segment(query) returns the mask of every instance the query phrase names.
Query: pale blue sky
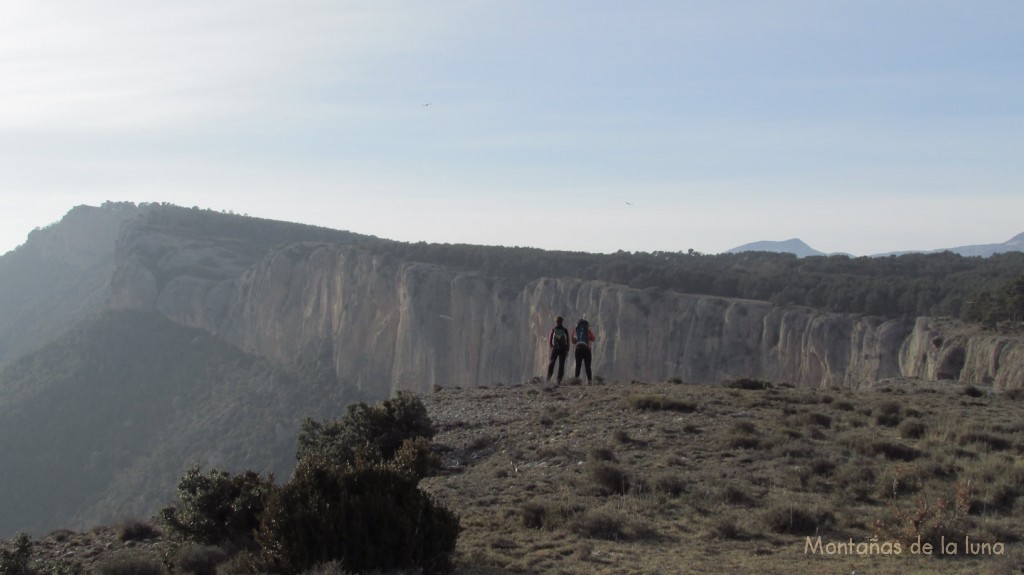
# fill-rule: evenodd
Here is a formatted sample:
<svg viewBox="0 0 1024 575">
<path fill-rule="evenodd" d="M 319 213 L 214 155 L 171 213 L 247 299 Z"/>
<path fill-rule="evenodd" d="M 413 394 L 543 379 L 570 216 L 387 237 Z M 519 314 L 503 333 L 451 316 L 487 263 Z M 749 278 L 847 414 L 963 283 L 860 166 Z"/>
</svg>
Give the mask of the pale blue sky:
<svg viewBox="0 0 1024 575">
<path fill-rule="evenodd" d="M 697 250 L 713 254 L 751 241 L 799 237 L 817 249 L 862 254 L 1006 241 L 1024 227 L 1024 1 L 986 1 L 559 1 L 134 0 L 12 0 L 0 20 L 0 254 L 23 242 L 30 229 L 51 223 L 75 205 L 115 200 L 164 201 L 334 227 L 401 240 L 513 245 L 592 251 Z"/>
</svg>

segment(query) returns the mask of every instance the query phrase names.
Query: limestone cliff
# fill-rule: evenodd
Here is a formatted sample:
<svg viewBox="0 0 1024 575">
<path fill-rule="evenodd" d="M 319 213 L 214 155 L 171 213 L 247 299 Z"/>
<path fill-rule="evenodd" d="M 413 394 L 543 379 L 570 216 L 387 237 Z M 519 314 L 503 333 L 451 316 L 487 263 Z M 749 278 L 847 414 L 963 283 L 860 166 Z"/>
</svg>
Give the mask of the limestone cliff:
<svg viewBox="0 0 1024 575">
<path fill-rule="evenodd" d="M 127 245 L 112 298 L 123 306 L 155 309 L 179 323 L 212 331 L 244 350 L 292 367 L 313 367 L 362 390 L 368 396 L 383 396 L 395 389 L 427 390 L 433 386 L 473 386 L 524 381 L 543 373 L 547 359 L 546 337 L 555 315 L 563 315 L 569 323 L 586 315 L 596 332 L 594 371 L 607 380 L 622 380 L 716 382 L 727 378 L 750 377 L 816 387 L 836 386 L 853 387 L 889 378 L 912 377 L 991 383 L 1004 388 L 1024 386 L 1024 348 L 1019 338 L 968 332 L 953 323 L 929 320 L 893 320 L 822 312 L 802 307 L 777 307 L 765 302 L 637 289 L 593 281 L 547 278 L 521 283 L 475 272 L 405 261 L 375 251 L 338 243 L 303 242 L 279 244 L 234 277 L 241 267 L 217 269 L 225 273 L 177 273 L 172 266 L 155 266 Z M 172 253 L 162 253 L 165 261 L 176 261 Z M 180 249 L 198 250 L 198 243 Z"/>
</svg>

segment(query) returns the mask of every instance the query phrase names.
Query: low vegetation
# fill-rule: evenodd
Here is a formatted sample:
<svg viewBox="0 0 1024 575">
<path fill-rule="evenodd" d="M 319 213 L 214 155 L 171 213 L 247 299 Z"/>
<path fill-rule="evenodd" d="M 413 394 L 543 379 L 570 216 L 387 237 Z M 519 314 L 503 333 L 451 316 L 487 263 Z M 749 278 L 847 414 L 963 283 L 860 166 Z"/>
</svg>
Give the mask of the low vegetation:
<svg viewBox="0 0 1024 575">
<path fill-rule="evenodd" d="M 1024 565 L 1024 531 L 1015 519 L 1024 509 L 1023 425 L 1024 401 L 978 385 L 981 396 L 964 395 L 960 386 L 903 381 L 865 390 L 810 390 L 747 380 L 716 387 L 679 384 L 608 384 L 582 388 L 527 385 L 474 390 L 441 390 L 423 398 L 439 431 L 433 440 L 445 464 L 440 473 L 424 479 L 423 486 L 460 514 L 464 529 L 455 552 L 456 573 L 558 572 L 567 574 L 701 572 L 1013 573 Z M 488 436 L 487 451 L 469 449 L 478 437 Z M 557 410 L 564 415 L 537 427 L 538 418 Z M 957 553 L 941 554 L 937 546 L 957 542 Z"/>
<path fill-rule="evenodd" d="M 1024 399 L 978 385 L 979 394 L 966 395 L 955 385 L 903 380 L 864 390 L 809 390 L 780 385 L 615 384 L 551 388 L 531 384 L 480 389 L 439 390 L 421 398 L 405 395 L 379 405 L 350 409 L 342 420 L 304 424 L 300 460 L 290 480 L 281 484 L 266 476 L 191 469 L 182 477 L 180 502 L 164 514 L 156 540 L 143 521 L 126 521 L 109 536 L 130 530 L 133 547 L 117 547 L 81 564 L 75 555 L 43 549 L 73 549 L 81 534 L 57 531 L 41 541 L 22 536 L 0 547 L 0 574 L 171 573 L 215 574 L 292 573 L 309 575 L 375 572 L 395 574 L 450 571 L 456 574 L 563 573 L 769 572 L 1010 574 L 1024 567 L 1024 531 L 1018 519 L 1024 511 Z M 355 448 L 350 452 L 333 443 L 343 437 Z"/>
<path fill-rule="evenodd" d="M 184 573 L 199 575 L 276 573 L 295 574 L 341 565 L 350 573 L 413 569 L 429 574 L 451 571 L 450 561 L 460 530 L 459 518 L 418 486 L 422 477 L 440 465 L 428 442 L 435 431 L 421 399 L 408 393 L 401 395 L 377 405 L 357 404 L 349 407 L 342 420 L 321 422 L 306 420 L 300 437 L 297 466 L 289 481 L 278 485 L 272 476 L 249 471 L 239 474 L 193 466 L 186 471 L 178 483 L 179 502 L 160 511 L 160 531 L 150 524 L 136 520 L 125 521 L 117 531 L 117 540 L 129 543 L 92 561 L 88 570 L 102 575 Z M 33 541 L 23 534 L 0 550 L 0 575 L 83 574 L 87 569 L 82 562 L 57 563 L 53 555 L 31 562 Z M 151 538 L 161 540 L 159 551 L 139 552 Z M 51 534 L 51 542 L 68 543 L 73 533 Z"/>
</svg>

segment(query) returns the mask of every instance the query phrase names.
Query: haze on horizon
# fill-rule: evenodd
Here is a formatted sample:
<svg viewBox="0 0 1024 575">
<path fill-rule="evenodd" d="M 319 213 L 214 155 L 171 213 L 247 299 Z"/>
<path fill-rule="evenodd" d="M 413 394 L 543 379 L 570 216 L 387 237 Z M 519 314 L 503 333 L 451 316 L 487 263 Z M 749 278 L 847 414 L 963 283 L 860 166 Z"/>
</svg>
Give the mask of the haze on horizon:
<svg viewBox="0 0 1024 575">
<path fill-rule="evenodd" d="M 857 255 L 1003 242 L 1024 230 L 1024 166 L 1017 157 L 1024 144 L 1024 4 L 1017 1 L 965 2 L 648 1 L 630 4 L 628 11 L 583 2 L 349 1 L 91 2 L 13 0 L 0 27 L 0 254 L 24 242 L 29 230 L 56 221 L 73 206 L 111 200 L 168 202 L 325 226 L 400 240 L 525 246 L 602 252 L 694 249 L 714 254 L 753 241 L 798 237 L 816 249 Z"/>
</svg>

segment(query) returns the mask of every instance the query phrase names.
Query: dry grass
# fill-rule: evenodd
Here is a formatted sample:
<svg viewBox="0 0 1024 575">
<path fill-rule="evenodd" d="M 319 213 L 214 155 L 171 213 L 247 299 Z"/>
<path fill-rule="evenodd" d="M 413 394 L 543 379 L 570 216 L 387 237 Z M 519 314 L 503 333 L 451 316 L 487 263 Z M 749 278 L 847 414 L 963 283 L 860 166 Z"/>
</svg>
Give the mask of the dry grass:
<svg viewBox="0 0 1024 575">
<path fill-rule="evenodd" d="M 464 529 L 457 548 L 456 573 L 794 573 L 1001 573 L 1020 572 L 1024 531 L 1015 520 L 1024 510 L 1024 464 L 1019 463 L 1024 404 L 996 394 L 965 395 L 962 386 L 899 381 L 877 391 L 816 391 L 760 384 L 707 387 L 672 382 L 663 384 L 610 384 L 542 390 L 530 385 L 474 390 L 442 390 L 424 398 L 431 416 L 443 430 L 434 441 L 445 452 L 445 469 L 422 485 L 461 516 Z M 913 534 L 927 538 L 968 535 L 972 542 L 1001 543 L 1002 554 L 966 556 L 962 541 L 957 560 L 910 552 L 907 538 Z M 856 544 L 876 535 L 904 545 L 900 555 L 808 552 L 808 542 Z M 486 451 L 470 450 L 480 435 L 488 437 Z"/>
<path fill-rule="evenodd" d="M 460 516 L 463 529 L 456 553 L 456 575 L 525 573 L 598 574 L 625 573 L 755 573 L 1006 574 L 1024 571 L 1024 529 L 1019 520 L 1024 510 L 1024 404 L 1019 393 L 1000 393 L 974 386 L 985 393 L 969 393 L 954 383 L 890 382 L 880 389 L 815 391 L 753 381 L 714 388 L 673 382 L 662 384 L 608 384 L 554 388 L 526 385 L 471 389 L 438 389 L 423 399 L 439 430 L 433 445 L 442 460 L 441 471 L 420 484 Z M 201 572 L 221 559 L 216 549 L 174 550 L 143 522 L 125 521 L 122 525 L 80 533 L 58 530 L 36 543 L 34 565 L 44 572 L 73 573 L 61 565 L 75 565 L 94 573 L 161 572 L 160 558 L 170 558 L 178 571 Z M 958 541 L 958 558 L 910 551 L 919 536 L 923 542 Z M 871 539 L 903 546 L 899 555 L 856 552 Z M 963 538 L 985 546 L 986 554 L 967 556 Z M 328 566 L 316 573 L 340 572 L 338 566 Z"/>
</svg>

